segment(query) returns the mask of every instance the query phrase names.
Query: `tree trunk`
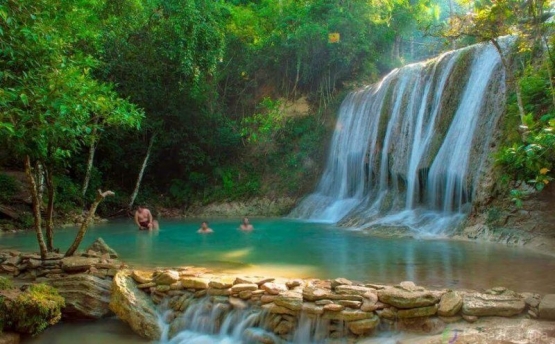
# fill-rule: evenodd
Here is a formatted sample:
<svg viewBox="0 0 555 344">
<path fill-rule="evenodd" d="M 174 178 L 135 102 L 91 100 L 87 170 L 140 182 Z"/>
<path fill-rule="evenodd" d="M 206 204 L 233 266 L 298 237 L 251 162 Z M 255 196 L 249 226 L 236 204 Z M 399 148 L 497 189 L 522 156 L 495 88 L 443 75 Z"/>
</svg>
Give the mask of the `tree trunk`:
<svg viewBox="0 0 555 344">
<path fill-rule="evenodd" d="M 96 149 L 99 139 L 96 138 L 96 134 L 97 130 L 96 125 L 93 129 L 92 136 L 92 141 L 89 148 L 89 152 L 86 171 L 85 177 L 83 183 L 82 192 L 82 196 L 85 197 L 89 184 L 91 176 L 94 158 Z"/>
<path fill-rule="evenodd" d="M 29 156 L 26 156 L 25 163 L 25 172 L 29 183 L 32 196 L 33 209 L 34 221 L 34 225 L 39 246 L 41 258 L 44 260 L 47 254 L 47 249 L 41 228 L 41 213 L 38 193 L 37 186 L 32 170 L 30 158 Z"/>
<path fill-rule="evenodd" d="M 35 164 L 34 177 L 35 178 L 37 191 L 39 206 L 42 210 L 43 205 L 44 185 L 45 184 L 44 171 L 43 165 L 38 160 Z"/>
<path fill-rule="evenodd" d="M 134 190 L 131 196 L 129 206 L 128 204 L 128 209 L 132 209 L 134 203 L 139 191 L 141 182 L 144 174 L 144 172 L 148 163 L 156 135 L 154 134 L 153 134 L 150 140 L 144 160 L 140 170 L 138 176 Z"/>
<path fill-rule="evenodd" d="M 48 251 L 51 252 L 54 250 L 53 239 L 53 217 L 54 205 L 55 191 L 52 171 L 50 167 L 45 166 L 45 179 L 46 183 L 47 191 L 48 202 L 46 212 L 46 241 Z"/>
<path fill-rule="evenodd" d="M 100 203 L 105 197 L 115 195 L 112 191 L 101 192 L 103 191 L 99 190 L 97 196 L 95 200 L 92 204 L 90 208 L 87 216 L 81 224 L 79 231 L 76 236 L 72 244 L 65 254 L 65 257 L 72 256 L 78 248 L 84 237 L 88 228 L 89 223 L 93 218 L 95 214 L 97 208 Z"/>
</svg>

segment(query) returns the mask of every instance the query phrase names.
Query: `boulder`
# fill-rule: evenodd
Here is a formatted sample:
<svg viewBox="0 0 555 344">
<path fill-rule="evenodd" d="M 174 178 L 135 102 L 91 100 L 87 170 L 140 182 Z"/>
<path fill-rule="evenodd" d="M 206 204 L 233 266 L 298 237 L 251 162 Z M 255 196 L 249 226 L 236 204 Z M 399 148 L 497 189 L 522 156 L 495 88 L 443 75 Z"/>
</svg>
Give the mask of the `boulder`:
<svg viewBox="0 0 555 344">
<path fill-rule="evenodd" d="M 408 291 L 401 288 L 390 287 L 383 289 L 377 291 L 379 301 L 402 309 L 422 307 L 433 305 L 439 301 L 439 297 L 437 294 L 427 290 Z"/>
<path fill-rule="evenodd" d="M 361 311 L 359 310 L 345 309 L 339 312 L 329 311 L 325 311 L 323 317 L 324 319 L 335 320 L 345 321 L 347 322 L 360 320 L 367 319 L 372 319 L 375 315 L 374 313 Z"/>
<path fill-rule="evenodd" d="M 338 278 L 332 281 L 331 280 L 331 285 L 332 289 L 334 289 L 338 286 L 343 285 L 352 285 L 353 283 L 353 282 L 347 279 L 343 278 Z"/>
<path fill-rule="evenodd" d="M 136 270 L 133 270 L 132 274 L 132 278 L 139 284 L 151 283 L 153 280 L 153 276 L 152 272 Z"/>
<path fill-rule="evenodd" d="M 349 285 L 339 285 L 335 287 L 335 291 L 337 294 L 344 295 L 354 295 L 363 296 L 367 293 L 374 293 L 375 291 L 374 289 L 366 287 Z"/>
<path fill-rule="evenodd" d="M 59 294 L 65 299 L 65 306 L 62 310 L 63 317 L 73 319 L 98 319 L 112 314 L 109 308 L 110 296 L 112 281 L 108 279 L 104 279 L 88 274 L 77 274 L 59 278 L 49 279 L 47 282 L 58 290 Z"/>
<path fill-rule="evenodd" d="M 438 315 L 445 317 L 451 317 L 456 315 L 462 307 L 463 303 L 462 297 L 456 292 L 452 291 L 446 293 L 441 297 L 438 310 Z"/>
<path fill-rule="evenodd" d="M 281 284 L 269 282 L 270 283 L 265 283 L 260 286 L 260 288 L 266 292 L 271 295 L 277 295 L 281 292 L 287 291 L 288 289 L 285 284 Z"/>
<path fill-rule="evenodd" d="M 223 278 L 221 279 L 213 280 L 209 282 L 209 286 L 210 288 L 219 289 L 228 289 L 232 287 L 233 285 L 233 279 L 229 278 Z"/>
<path fill-rule="evenodd" d="M 178 281 L 179 281 L 180 277 L 179 273 L 177 271 L 173 270 L 166 270 L 164 271 L 163 271 L 155 277 L 154 282 L 159 285 L 168 285 L 168 286 Z"/>
<path fill-rule="evenodd" d="M 543 298 L 539 304 L 539 316 L 541 319 L 550 320 L 555 320 L 555 294 L 548 294 L 543 297 Z"/>
<path fill-rule="evenodd" d="M 254 291 L 258 289 L 258 285 L 253 283 L 239 283 L 241 284 L 236 284 L 232 286 L 232 292 L 233 294 L 238 293 L 244 291 Z"/>
<path fill-rule="evenodd" d="M 324 311 L 323 307 L 310 302 L 304 302 L 302 306 L 302 311 L 308 314 L 319 315 L 323 314 L 325 312 Z"/>
<path fill-rule="evenodd" d="M 290 291 L 286 291 L 278 295 L 274 301 L 276 305 L 287 308 L 294 311 L 301 311 L 303 303 L 303 299 L 302 294 L 296 292 Z"/>
<path fill-rule="evenodd" d="M 66 257 L 61 260 L 61 264 L 62 270 L 69 273 L 73 273 L 84 272 L 88 270 L 99 262 L 99 258 L 93 258 L 74 256 L 69 256 L 71 257 Z"/>
<path fill-rule="evenodd" d="M 113 280 L 112 289 L 112 293 L 109 306 L 112 311 L 116 314 L 119 319 L 127 323 L 134 331 L 141 336 L 153 340 L 159 340 L 161 335 L 161 330 L 158 324 L 158 316 L 156 311 L 156 307 L 148 295 L 139 290 L 130 275 L 129 271 L 122 270 L 117 273 Z"/>
<path fill-rule="evenodd" d="M 500 295 L 479 293 L 468 294 L 464 296 L 463 301 L 462 311 L 464 315 L 477 316 L 500 316 L 507 317 L 517 315 L 523 312 L 525 307 L 525 301 L 517 294 L 510 292 L 509 293 L 499 294 Z"/>
<path fill-rule="evenodd" d="M 101 254 L 99 255 L 109 254 L 110 258 L 114 258 L 112 259 L 118 258 L 118 255 L 115 250 L 114 250 L 107 245 L 102 238 L 98 237 L 85 251 L 86 252 L 91 251 L 96 252 Z"/>
<path fill-rule="evenodd" d="M 181 283 L 184 289 L 207 289 L 209 285 L 209 280 L 205 278 L 195 277 L 182 277 L 181 279 Z"/>
<path fill-rule="evenodd" d="M 379 325 L 380 321 L 379 317 L 373 316 L 372 318 L 353 321 L 346 324 L 348 328 L 354 335 L 367 335 L 371 333 Z"/>
</svg>

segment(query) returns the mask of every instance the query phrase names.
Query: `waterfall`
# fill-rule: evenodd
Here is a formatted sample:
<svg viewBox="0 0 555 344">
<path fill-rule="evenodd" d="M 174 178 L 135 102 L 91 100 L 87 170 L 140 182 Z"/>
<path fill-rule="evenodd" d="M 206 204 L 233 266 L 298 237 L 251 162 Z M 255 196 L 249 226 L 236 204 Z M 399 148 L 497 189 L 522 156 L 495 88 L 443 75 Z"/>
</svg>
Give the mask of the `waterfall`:
<svg viewBox="0 0 555 344">
<path fill-rule="evenodd" d="M 202 299 L 192 299 L 184 313 L 175 319 L 171 317 L 173 313 L 168 304 L 164 303 L 160 305 L 158 322 L 162 331 L 160 344 L 226 344 L 259 343 L 267 342 L 272 343 L 294 343 L 303 344 L 310 343 L 317 344 L 326 342 L 330 329 L 330 320 L 325 320 L 318 317 L 310 317 L 302 313 L 298 322 L 286 341 L 273 333 L 272 329 L 280 326 L 282 316 L 277 314 L 271 314 L 262 309 L 254 308 L 235 308 L 224 302 L 220 303 L 209 298 Z M 346 332 L 346 327 L 335 324 L 336 330 Z"/>
<path fill-rule="evenodd" d="M 378 83 L 349 94 L 341 105 L 326 167 L 315 192 L 304 199 L 290 215 L 295 218 L 367 228 L 379 226 L 402 226 L 423 235 L 444 235 L 464 219 L 470 208 L 484 170 L 488 168 L 490 143 L 499 118 L 505 108 L 505 77 L 499 53 L 492 44 L 480 44 L 446 53 L 432 60 L 409 65 L 392 71 Z M 509 46 L 510 38 L 501 39 L 502 45 Z"/>
</svg>

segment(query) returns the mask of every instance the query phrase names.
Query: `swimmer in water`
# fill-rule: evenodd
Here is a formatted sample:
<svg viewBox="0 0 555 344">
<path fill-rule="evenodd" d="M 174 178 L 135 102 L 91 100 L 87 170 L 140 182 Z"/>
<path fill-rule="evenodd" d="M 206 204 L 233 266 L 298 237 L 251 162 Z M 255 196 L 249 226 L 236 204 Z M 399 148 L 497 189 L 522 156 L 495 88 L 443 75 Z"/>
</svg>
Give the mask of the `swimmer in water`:
<svg viewBox="0 0 555 344">
<path fill-rule="evenodd" d="M 210 228 L 208 226 L 208 222 L 204 221 L 205 222 L 202 222 L 201 226 L 198 230 L 197 233 L 203 234 L 207 234 L 215 232 Z"/>
<path fill-rule="evenodd" d="M 252 231 L 254 228 L 252 224 L 250 224 L 249 219 L 246 217 L 244 217 L 242 222 L 240 226 L 240 230 L 245 231 Z"/>
</svg>

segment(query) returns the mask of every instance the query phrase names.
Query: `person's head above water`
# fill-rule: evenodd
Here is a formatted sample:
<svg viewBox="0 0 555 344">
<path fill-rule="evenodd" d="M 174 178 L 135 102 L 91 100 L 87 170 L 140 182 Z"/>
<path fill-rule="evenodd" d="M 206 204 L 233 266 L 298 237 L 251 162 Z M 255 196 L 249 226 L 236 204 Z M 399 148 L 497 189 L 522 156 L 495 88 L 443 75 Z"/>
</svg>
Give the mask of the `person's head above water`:
<svg viewBox="0 0 555 344">
<path fill-rule="evenodd" d="M 243 218 L 243 223 L 244 225 L 248 225 L 249 223 L 249 219 L 246 217 Z"/>
<path fill-rule="evenodd" d="M 207 221 L 203 221 L 201 224 L 201 228 L 204 229 L 208 228 L 208 223 Z"/>
</svg>

